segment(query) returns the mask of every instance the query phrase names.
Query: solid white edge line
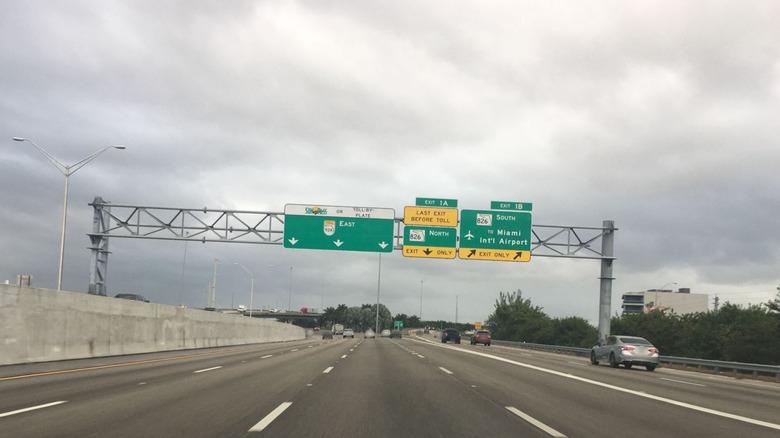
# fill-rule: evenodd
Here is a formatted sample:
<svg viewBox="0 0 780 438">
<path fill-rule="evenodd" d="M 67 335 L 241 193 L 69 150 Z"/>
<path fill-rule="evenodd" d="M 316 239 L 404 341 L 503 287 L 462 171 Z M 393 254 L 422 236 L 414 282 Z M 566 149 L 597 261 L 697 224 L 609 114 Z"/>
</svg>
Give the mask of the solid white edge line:
<svg viewBox="0 0 780 438">
<path fill-rule="evenodd" d="M 506 408 L 507 409 L 524 420 L 529 423 L 553 437 L 560 438 L 566 438 L 566 435 L 562 434 L 554 429 L 541 422 L 517 409 L 508 405 Z"/>
<path fill-rule="evenodd" d="M 273 355 L 264 355 L 266 356 L 262 356 L 261 359 L 263 359 L 273 357 Z"/>
<path fill-rule="evenodd" d="M 780 424 L 755 419 L 688 403 L 629 389 L 561 372 L 501 357 L 486 353 L 477 352 L 472 350 L 449 347 L 443 345 L 439 348 L 447 348 L 458 352 L 491 358 L 491 359 L 550 374 L 597 386 L 615 391 L 629 394 L 696 411 L 751 424 L 765 427 L 777 430 L 780 430 Z M 424 342 L 438 346 L 438 344 L 426 339 L 418 342 Z"/>
<path fill-rule="evenodd" d="M 18 414 L 31 411 L 45 408 L 54 406 L 68 402 L 66 401 L 56 401 L 58 402 L 53 402 L 45 404 L 21 409 L 14 411 L 4 413 L 0 413 L 0 418 Z"/>
<path fill-rule="evenodd" d="M 324 373 L 328 373 L 332 370 L 333 370 L 334 367 L 332 366 L 327 368 L 322 372 Z"/>
<path fill-rule="evenodd" d="M 265 428 L 287 409 L 293 402 L 285 402 L 281 404 L 259 422 L 251 428 L 250 427 L 249 432 L 260 432 Z"/>
<path fill-rule="evenodd" d="M 214 370 L 222 368 L 222 366 L 215 366 L 217 367 L 213 367 L 205 369 L 195 371 L 192 373 L 200 373 Z"/>
</svg>

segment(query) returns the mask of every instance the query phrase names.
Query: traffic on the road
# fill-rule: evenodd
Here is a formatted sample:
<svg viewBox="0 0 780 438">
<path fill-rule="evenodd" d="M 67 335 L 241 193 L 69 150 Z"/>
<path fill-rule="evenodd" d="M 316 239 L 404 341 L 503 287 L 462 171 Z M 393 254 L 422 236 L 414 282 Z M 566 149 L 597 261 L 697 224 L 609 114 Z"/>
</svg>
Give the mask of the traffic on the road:
<svg viewBox="0 0 780 438">
<path fill-rule="evenodd" d="M 21 437 L 103 436 L 120 437 L 156 436 L 177 437 L 481 437 L 656 437 L 721 436 L 777 437 L 780 432 L 780 383 L 743 380 L 658 367 L 657 371 L 593 366 L 587 358 L 470 342 L 442 342 L 442 332 L 405 331 L 395 338 L 392 329 L 388 336 L 335 336 L 323 339 L 319 333 L 301 341 L 0 367 L 0 436 Z"/>
</svg>

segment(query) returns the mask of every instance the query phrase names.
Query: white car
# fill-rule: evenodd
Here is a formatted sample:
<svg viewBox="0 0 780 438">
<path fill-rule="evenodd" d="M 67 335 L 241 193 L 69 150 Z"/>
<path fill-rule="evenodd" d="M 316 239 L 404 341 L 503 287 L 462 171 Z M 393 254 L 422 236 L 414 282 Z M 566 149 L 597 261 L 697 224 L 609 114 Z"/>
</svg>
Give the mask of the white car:
<svg viewBox="0 0 780 438">
<path fill-rule="evenodd" d="M 659 363 L 659 350 L 651 343 L 642 337 L 619 335 L 613 335 L 608 337 L 604 342 L 600 342 L 592 348 L 590 358 L 592 365 L 598 365 L 600 361 L 606 360 L 612 368 L 617 368 L 621 363 L 626 368 L 630 368 L 634 365 L 644 366 L 649 371 L 654 371 Z"/>
<path fill-rule="evenodd" d="M 380 336 L 384 338 L 385 337 L 389 338 L 391 336 L 391 332 L 389 329 L 385 329 L 381 331 Z"/>
<path fill-rule="evenodd" d="M 347 328 L 348 329 L 344 329 L 343 336 L 343 338 L 354 338 L 354 333 L 353 329 Z"/>
<path fill-rule="evenodd" d="M 376 336 L 375 332 L 371 329 L 369 329 L 364 332 L 364 338 L 375 338 Z"/>
</svg>

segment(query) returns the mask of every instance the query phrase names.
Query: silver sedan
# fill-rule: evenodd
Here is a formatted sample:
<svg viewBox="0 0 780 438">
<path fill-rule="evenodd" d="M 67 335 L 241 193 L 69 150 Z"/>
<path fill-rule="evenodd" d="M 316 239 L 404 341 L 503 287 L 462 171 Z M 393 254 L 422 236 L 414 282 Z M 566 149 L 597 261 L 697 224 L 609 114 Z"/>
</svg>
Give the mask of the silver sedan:
<svg viewBox="0 0 780 438">
<path fill-rule="evenodd" d="M 592 364 L 598 365 L 600 361 L 605 360 L 613 367 L 616 368 L 621 364 L 630 369 L 634 365 L 645 366 L 648 371 L 654 371 L 659 363 L 659 350 L 651 343 L 642 337 L 619 335 L 613 335 L 607 337 L 604 342 L 600 342 L 591 349 L 590 359 Z"/>
</svg>

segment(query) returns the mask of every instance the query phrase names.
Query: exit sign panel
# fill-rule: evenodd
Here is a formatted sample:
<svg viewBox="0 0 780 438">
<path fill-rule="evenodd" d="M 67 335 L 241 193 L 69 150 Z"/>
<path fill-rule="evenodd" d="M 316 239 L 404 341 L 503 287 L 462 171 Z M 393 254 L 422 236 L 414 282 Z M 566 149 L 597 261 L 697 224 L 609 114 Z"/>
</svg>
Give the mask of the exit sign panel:
<svg viewBox="0 0 780 438">
<path fill-rule="evenodd" d="M 379 252 L 392 252 L 394 231 L 394 210 L 386 208 L 329 206 L 290 204 L 285 206 L 284 248 Z"/>
</svg>

